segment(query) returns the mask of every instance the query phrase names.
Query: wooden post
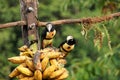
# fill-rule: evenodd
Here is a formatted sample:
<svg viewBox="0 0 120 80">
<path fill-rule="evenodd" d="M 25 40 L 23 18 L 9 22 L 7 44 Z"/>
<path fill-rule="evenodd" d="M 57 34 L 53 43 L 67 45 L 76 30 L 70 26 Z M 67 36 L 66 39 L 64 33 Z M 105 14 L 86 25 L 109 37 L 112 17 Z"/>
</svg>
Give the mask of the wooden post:
<svg viewBox="0 0 120 80">
<path fill-rule="evenodd" d="M 26 25 L 22 26 L 22 35 L 25 46 L 26 45 L 30 47 L 34 50 L 35 51 L 39 49 L 40 49 L 40 43 L 38 31 L 37 27 L 38 29 L 37 24 L 37 18 L 36 20 L 37 16 L 38 2 L 38 0 L 20 0 L 21 14 L 21 19 L 22 21 L 26 21 Z M 34 45 L 34 47 L 32 47 L 30 46 Z"/>
</svg>

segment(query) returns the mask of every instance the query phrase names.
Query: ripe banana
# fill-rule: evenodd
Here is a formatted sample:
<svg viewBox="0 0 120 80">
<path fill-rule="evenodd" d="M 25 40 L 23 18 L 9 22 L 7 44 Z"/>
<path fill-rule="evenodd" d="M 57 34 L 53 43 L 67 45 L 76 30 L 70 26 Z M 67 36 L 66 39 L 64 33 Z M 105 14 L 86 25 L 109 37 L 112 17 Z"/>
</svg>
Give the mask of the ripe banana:
<svg viewBox="0 0 120 80">
<path fill-rule="evenodd" d="M 25 44 L 24 46 L 23 46 L 19 48 L 18 49 L 22 52 L 26 51 L 28 48 Z"/>
<path fill-rule="evenodd" d="M 60 59 L 59 58 L 58 63 L 61 64 L 65 65 L 67 62 L 65 59 Z"/>
<path fill-rule="evenodd" d="M 27 51 L 21 52 L 20 51 L 20 56 L 24 56 L 33 57 L 34 53 L 30 50 L 28 49 Z"/>
<path fill-rule="evenodd" d="M 40 50 L 40 54 L 41 53 L 39 57 L 38 56 L 39 63 L 38 61 L 36 65 L 38 66 L 35 66 L 34 61 L 33 55 L 36 54 L 32 51 L 26 46 L 22 46 L 24 47 L 19 48 L 20 52 L 20 56 L 19 56 L 8 58 L 9 61 L 16 64 L 21 64 L 15 68 L 9 75 L 9 77 L 13 78 L 14 77 L 15 77 L 20 80 L 43 80 L 41 79 L 50 80 L 63 80 L 68 77 L 68 71 L 64 68 L 64 64 L 65 65 L 67 61 L 64 59 L 63 58 L 62 54 L 57 49 L 51 48 L 47 48 Z"/>
<path fill-rule="evenodd" d="M 20 52 L 20 56 L 30 56 L 28 52 Z"/>
<path fill-rule="evenodd" d="M 35 80 L 34 77 L 25 77 L 20 79 L 18 80 Z"/>
<path fill-rule="evenodd" d="M 25 67 L 20 65 L 20 66 L 17 67 L 17 70 L 23 74 L 25 74 L 27 76 L 32 76 L 33 74 L 33 72 L 29 69 Z"/>
<path fill-rule="evenodd" d="M 59 52 L 49 52 L 48 56 L 50 59 L 54 58 L 58 58 L 59 57 L 61 53 Z"/>
<path fill-rule="evenodd" d="M 32 71 L 35 71 L 35 67 L 32 60 L 28 59 L 27 59 L 25 63 L 26 63 L 27 67 Z"/>
<path fill-rule="evenodd" d="M 42 74 L 40 70 L 36 70 L 34 73 L 34 76 L 35 80 L 42 80 Z"/>
<path fill-rule="evenodd" d="M 21 75 L 20 73 L 17 77 L 16 75 L 16 78 L 21 79 L 27 76 L 25 75 L 21 73 Z"/>
<path fill-rule="evenodd" d="M 67 70 L 65 68 L 65 70 L 62 75 L 58 76 L 55 80 L 63 80 L 69 76 L 69 74 Z"/>
<path fill-rule="evenodd" d="M 50 78 L 52 78 L 52 79 L 57 77 L 61 75 L 63 75 L 61 74 L 65 72 L 65 68 L 61 68 L 63 69 L 56 70 L 55 72 L 51 73 Z"/>
<path fill-rule="evenodd" d="M 49 59 L 50 58 L 46 57 L 42 60 L 41 64 L 42 68 L 42 70 L 43 72 L 46 68 L 48 64 L 49 60 Z"/>
<path fill-rule="evenodd" d="M 56 59 L 51 59 L 50 62 L 51 65 L 56 65 L 57 67 L 58 63 Z"/>
<path fill-rule="evenodd" d="M 9 75 L 10 78 L 12 78 L 17 76 L 21 73 L 15 68 Z"/>
<path fill-rule="evenodd" d="M 56 65 L 52 65 L 48 67 L 48 69 L 47 67 L 43 73 L 43 79 L 45 79 L 49 78 L 51 73 L 54 72 L 57 68 L 57 66 Z"/>
<path fill-rule="evenodd" d="M 24 61 L 28 58 L 25 56 L 18 56 L 14 57 L 8 58 L 9 61 L 15 64 L 20 64 L 24 62 L 26 62 Z"/>
</svg>

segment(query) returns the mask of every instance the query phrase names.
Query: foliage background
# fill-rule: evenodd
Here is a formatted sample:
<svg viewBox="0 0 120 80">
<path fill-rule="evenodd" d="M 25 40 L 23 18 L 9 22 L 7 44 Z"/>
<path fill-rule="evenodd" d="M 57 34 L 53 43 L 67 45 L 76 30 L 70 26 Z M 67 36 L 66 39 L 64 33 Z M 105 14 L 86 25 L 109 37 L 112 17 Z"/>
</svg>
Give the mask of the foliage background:
<svg viewBox="0 0 120 80">
<path fill-rule="evenodd" d="M 120 80 L 120 39 L 119 41 L 120 33 L 120 18 L 115 18 L 115 19 L 92 25 L 90 27 L 92 26 L 92 29 L 87 30 L 88 34 L 88 36 L 87 34 L 88 39 L 84 39 L 86 38 L 81 33 L 83 25 L 78 24 L 74 24 L 60 25 L 60 27 L 56 27 L 57 31 L 57 35 L 55 37 L 54 42 L 53 42 L 56 47 L 65 39 L 67 35 L 72 35 L 76 38 L 77 42 L 77 44 L 74 50 L 67 56 L 67 60 L 68 62 L 66 66 L 67 69 L 69 70 L 70 74 L 69 78 L 66 80 Z M 88 17 L 101 16 L 120 11 L 120 1 L 118 0 L 68 0 L 39 0 L 39 20 L 44 21 L 48 21 L 61 19 L 74 18 L 81 18 Z M 15 79 L 9 79 L 8 75 L 11 71 L 16 65 L 12 64 L 13 63 L 8 62 L 7 58 L 12 56 L 19 55 L 18 49 L 17 48 L 23 45 L 21 32 L 21 28 L 17 26 L 15 27 L 4 29 L 0 29 L 0 69 L 1 67 L 0 74 L 0 80 L 17 80 Z M 20 20 L 21 16 L 20 15 L 20 11 L 19 0 L 0 0 L 0 24 Z M 94 46 L 94 38 L 95 34 L 94 30 L 96 29 L 99 31 L 103 34 L 103 39 L 102 48 L 99 47 L 99 42 L 97 46 Z M 109 44 L 109 43 L 109 38 L 111 42 L 111 44 Z"/>
</svg>

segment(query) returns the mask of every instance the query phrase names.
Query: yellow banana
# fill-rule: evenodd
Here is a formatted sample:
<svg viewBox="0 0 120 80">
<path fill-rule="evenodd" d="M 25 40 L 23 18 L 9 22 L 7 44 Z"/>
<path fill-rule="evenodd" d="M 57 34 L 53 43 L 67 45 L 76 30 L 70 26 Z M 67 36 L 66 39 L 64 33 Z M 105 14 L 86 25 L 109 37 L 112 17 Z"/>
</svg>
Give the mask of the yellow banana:
<svg viewBox="0 0 120 80">
<path fill-rule="evenodd" d="M 23 63 L 18 66 L 17 67 L 21 66 L 26 67 L 27 67 L 26 63 Z"/>
<path fill-rule="evenodd" d="M 20 56 L 29 56 L 28 52 L 20 52 Z"/>
<path fill-rule="evenodd" d="M 36 64 L 38 65 L 37 68 L 34 64 L 33 59 L 34 52 L 26 46 L 22 46 L 24 47 L 19 48 L 20 52 L 20 56 L 19 56 L 8 58 L 9 61 L 16 64 L 21 64 L 13 70 L 9 75 L 9 77 L 12 77 L 10 78 L 14 77 L 18 78 L 20 80 L 43 80 L 41 79 L 50 80 L 63 80 L 69 76 L 67 75 L 69 75 L 67 70 L 64 67 L 64 66 L 67 62 L 64 58 L 63 60 L 63 56 L 57 49 L 51 48 L 47 48 L 40 50 L 41 55 L 39 57 L 39 61 L 41 62 Z M 42 72 L 38 69 L 41 67 L 42 69 L 41 68 Z"/>
<path fill-rule="evenodd" d="M 28 58 L 25 56 L 18 56 L 14 57 L 8 58 L 9 61 L 15 64 L 20 64 L 24 62 L 26 62 L 24 61 Z"/>
<path fill-rule="evenodd" d="M 40 59 L 41 59 L 45 58 L 48 54 L 44 52 L 39 51 L 41 52 Z"/>
<path fill-rule="evenodd" d="M 43 73 L 43 79 L 45 79 L 49 78 L 51 73 L 54 72 L 57 68 L 57 66 L 56 65 L 52 65 L 48 67 L 48 69 L 47 67 Z"/>
<path fill-rule="evenodd" d="M 21 79 L 25 77 L 25 75 L 21 73 L 21 75 L 20 73 L 17 77 L 16 75 L 16 78 Z"/>
<path fill-rule="evenodd" d="M 40 70 L 36 70 L 34 73 L 34 76 L 35 80 L 42 80 L 42 74 Z"/>
<path fill-rule="evenodd" d="M 28 48 L 25 44 L 24 46 L 23 46 L 19 48 L 18 49 L 22 52 L 26 51 Z"/>
<path fill-rule="evenodd" d="M 18 80 L 35 80 L 34 77 L 25 77 L 20 79 Z"/>
<path fill-rule="evenodd" d="M 64 59 L 59 59 L 58 62 L 60 64 L 64 64 L 64 65 L 68 62 Z"/>
<path fill-rule="evenodd" d="M 10 78 L 12 78 L 17 76 L 21 73 L 15 68 L 9 75 Z"/>
<path fill-rule="evenodd" d="M 20 51 L 20 56 L 24 56 L 33 57 L 34 53 L 30 50 L 28 49 L 27 51 L 21 52 Z"/>
<path fill-rule="evenodd" d="M 35 80 L 35 78 L 33 77 L 29 77 L 29 80 Z"/>
<path fill-rule="evenodd" d="M 42 59 L 47 56 L 51 59 L 52 58 L 58 58 L 61 54 L 62 53 L 57 51 L 57 53 L 53 48 L 46 48 L 40 51 L 41 52 L 40 59 Z"/>
<path fill-rule="evenodd" d="M 51 65 L 56 65 L 57 67 L 58 63 L 56 59 L 51 59 L 50 62 Z"/>
<path fill-rule="evenodd" d="M 59 57 L 61 53 L 59 52 L 49 52 L 48 56 L 50 59 L 53 58 L 58 58 Z"/>
<path fill-rule="evenodd" d="M 55 79 L 57 80 L 61 80 L 66 79 L 69 75 L 68 70 L 67 72 L 66 68 L 62 75 L 59 76 Z"/>
<path fill-rule="evenodd" d="M 34 52 L 29 49 L 27 51 L 30 56 L 33 57 L 34 53 Z"/>
<path fill-rule="evenodd" d="M 45 70 L 48 64 L 49 60 L 49 59 L 50 58 L 46 57 L 44 58 L 43 59 L 41 63 L 42 69 L 43 72 Z"/>
<path fill-rule="evenodd" d="M 65 68 L 61 68 L 61 69 L 54 71 L 56 72 L 51 73 L 50 78 L 55 78 L 61 75 L 65 72 Z"/>
<path fill-rule="evenodd" d="M 33 72 L 29 69 L 25 67 L 20 65 L 20 66 L 17 67 L 17 70 L 23 74 L 27 75 L 28 76 L 32 76 L 33 74 Z"/>
<path fill-rule="evenodd" d="M 33 61 L 29 59 L 27 59 L 25 63 L 26 63 L 27 67 L 32 71 L 35 71 L 35 69 Z"/>
</svg>

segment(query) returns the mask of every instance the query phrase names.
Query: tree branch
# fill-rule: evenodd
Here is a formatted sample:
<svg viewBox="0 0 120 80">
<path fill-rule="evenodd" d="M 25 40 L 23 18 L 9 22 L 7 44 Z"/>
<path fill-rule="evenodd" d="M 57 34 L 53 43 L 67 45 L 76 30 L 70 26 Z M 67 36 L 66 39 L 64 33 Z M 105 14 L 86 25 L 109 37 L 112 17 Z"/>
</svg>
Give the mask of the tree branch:
<svg viewBox="0 0 120 80">
<path fill-rule="evenodd" d="M 69 24 L 78 23 L 84 24 L 87 23 L 88 24 L 92 24 L 101 22 L 110 20 L 117 17 L 120 17 L 120 12 L 116 12 L 118 13 L 114 13 L 109 15 L 98 17 L 82 18 L 80 19 L 66 19 L 60 20 L 52 21 L 50 22 L 54 25 Z M 24 21 L 16 21 L 18 22 L 13 22 L 4 24 L 0 24 L 0 28 L 6 28 L 15 26 L 19 26 L 26 25 L 26 22 Z M 37 25 L 41 27 L 41 26 L 45 26 L 48 22 L 44 22 L 38 21 L 38 24 Z"/>
<path fill-rule="evenodd" d="M 116 13 L 115 13 L 108 15 L 100 17 L 94 17 L 92 18 L 93 17 L 89 18 L 73 19 L 69 19 L 59 20 L 53 21 L 51 22 L 54 26 L 55 25 L 68 24 L 79 23 L 85 24 L 83 23 L 92 24 L 97 23 L 110 20 L 112 19 L 120 16 L 120 12 Z M 48 22 L 38 22 L 38 26 L 45 26 L 47 23 Z"/>
<path fill-rule="evenodd" d="M 15 26 L 19 26 L 26 25 L 26 22 L 24 21 L 15 21 L 17 22 L 12 22 L 4 24 L 0 24 L 0 30 L 2 28 L 6 28 Z"/>
</svg>

